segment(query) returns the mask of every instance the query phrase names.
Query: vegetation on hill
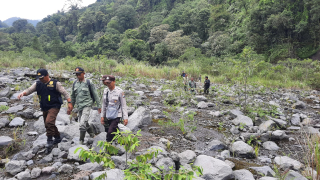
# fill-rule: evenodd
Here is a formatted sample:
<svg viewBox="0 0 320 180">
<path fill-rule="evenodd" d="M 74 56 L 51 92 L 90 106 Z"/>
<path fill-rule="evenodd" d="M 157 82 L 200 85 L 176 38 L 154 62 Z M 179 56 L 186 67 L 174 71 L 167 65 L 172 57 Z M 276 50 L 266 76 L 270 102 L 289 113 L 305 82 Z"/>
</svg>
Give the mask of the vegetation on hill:
<svg viewBox="0 0 320 180">
<path fill-rule="evenodd" d="M 13 24 L 16 20 L 23 19 L 19 17 L 12 17 L 4 21 L 3 22 L 9 26 L 9 27 L 13 25 Z M 40 23 L 40 20 L 32 20 L 26 19 L 28 20 L 26 21 L 34 26 L 36 26 L 39 21 Z"/>
<path fill-rule="evenodd" d="M 21 19 L 14 22 L 11 27 L 0 30 L 0 50 L 5 54 L 11 52 L 27 54 L 31 57 L 42 59 L 48 62 L 66 59 L 78 62 L 85 59 L 101 60 L 106 58 L 115 60 L 122 65 L 129 59 L 134 59 L 150 65 L 157 65 L 182 68 L 188 67 L 192 64 L 199 68 L 199 73 L 214 75 L 218 67 L 224 67 L 223 63 L 228 62 L 236 69 L 235 63 L 247 62 L 249 58 L 243 58 L 244 51 L 249 50 L 257 63 L 264 63 L 265 67 L 277 66 L 276 72 L 280 72 L 282 67 L 280 61 L 302 60 L 309 57 L 319 50 L 320 46 L 320 0 L 301 0 L 297 1 L 285 0 L 280 1 L 268 0 L 196 0 L 192 1 L 188 0 L 97 0 L 94 4 L 80 9 L 77 3 L 69 4 L 69 11 L 56 13 L 45 18 L 34 27 L 25 20 Z"/>
</svg>

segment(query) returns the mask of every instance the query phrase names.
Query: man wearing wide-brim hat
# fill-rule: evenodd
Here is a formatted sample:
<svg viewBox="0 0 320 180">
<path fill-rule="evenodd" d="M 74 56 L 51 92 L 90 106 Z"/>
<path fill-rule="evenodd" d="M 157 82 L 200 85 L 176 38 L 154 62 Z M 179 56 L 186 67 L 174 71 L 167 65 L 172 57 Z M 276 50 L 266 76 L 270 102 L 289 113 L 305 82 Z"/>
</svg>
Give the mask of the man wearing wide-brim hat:
<svg viewBox="0 0 320 180">
<path fill-rule="evenodd" d="M 73 108 L 71 103 L 71 99 L 68 93 L 61 84 L 61 83 L 56 80 L 49 78 L 48 70 L 44 69 L 38 69 L 37 72 L 37 77 L 39 80 L 30 87 L 18 95 L 18 99 L 21 99 L 21 97 L 26 96 L 36 91 L 40 101 L 40 107 L 43 112 L 43 116 L 45 125 L 47 138 L 46 153 L 49 154 L 54 144 L 60 143 L 62 139 L 58 130 L 55 124 L 57 115 L 58 114 L 63 103 L 62 99 L 61 94 L 67 99 L 68 107 L 67 114 L 70 114 Z M 53 139 L 54 136 L 54 141 Z"/>
</svg>

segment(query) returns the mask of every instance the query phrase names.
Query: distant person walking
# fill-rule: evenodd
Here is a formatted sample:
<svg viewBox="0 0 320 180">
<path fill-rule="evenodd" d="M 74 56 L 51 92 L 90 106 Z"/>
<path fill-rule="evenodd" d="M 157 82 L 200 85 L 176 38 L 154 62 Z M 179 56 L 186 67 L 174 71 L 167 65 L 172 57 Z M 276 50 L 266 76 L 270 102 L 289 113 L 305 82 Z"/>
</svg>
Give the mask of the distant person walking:
<svg viewBox="0 0 320 180">
<path fill-rule="evenodd" d="M 126 102 L 125 97 L 123 90 L 118 87 L 115 86 L 115 77 L 111 75 L 104 75 L 101 80 L 103 81 L 103 84 L 107 86 L 104 91 L 102 101 L 102 103 L 101 124 L 103 124 L 107 133 L 106 141 L 110 142 L 112 141 L 115 135 L 113 134 L 112 133 L 117 131 L 120 120 L 122 117 L 124 120 L 124 125 L 128 125 L 128 115 Z"/>
<path fill-rule="evenodd" d="M 208 94 L 209 93 L 210 83 L 210 79 L 209 81 L 208 76 L 205 77 L 204 86 L 204 94 Z"/>
<path fill-rule="evenodd" d="M 181 75 L 181 77 L 185 77 L 186 74 L 184 70 Z"/>
<path fill-rule="evenodd" d="M 194 94 L 195 94 L 196 85 L 196 81 L 195 83 L 194 78 L 191 78 L 191 81 L 189 83 L 190 92 Z"/>
<path fill-rule="evenodd" d="M 56 80 L 48 78 L 50 77 L 46 69 L 38 69 L 37 72 L 37 77 L 39 80 L 30 87 L 17 96 L 19 100 L 24 96 L 26 96 L 36 91 L 39 98 L 41 111 L 43 111 L 43 117 L 45 125 L 47 138 L 46 150 L 46 154 L 49 154 L 54 144 L 60 143 L 62 139 L 58 130 L 55 124 L 56 122 L 56 118 L 58 114 L 63 103 L 62 99 L 61 94 L 67 99 L 68 107 L 67 114 L 70 115 L 73 108 L 70 97 L 68 93 L 61 84 L 61 83 Z M 54 141 L 53 139 L 54 136 Z"/>
<path fill-rule="evenodd" d="M 75 70 L 74 74 L 76 74 L 77 79 L 73 84 L 71 97 L 72 105 L 77 107 L 79 111 L 78 114 L 78 120 L 80 124 L 79 131 L 80 129 L 80 144 L 83 144 L 86 132 L 88 132 L 92 139 L 95 135 L 93 128 L 89 121 L 90 117 L 90 113 L 94 102 L 96 103 L 98 108 L 98 112 L 101 113 L 101 103 L 94 85 L 91 83 L 89 79 L 85 79 L 85 72 L 83 68 L 79 67 L 78 66 Z"/>
<path fill-rule="evenodd" d="M 183 76 L 183 80 L 184 86 L 185 91 L 187 91 L 188 87 L 187 89 L 188 83 L 188 76 L 186 73 L 184 78 Z"/>
</svg>

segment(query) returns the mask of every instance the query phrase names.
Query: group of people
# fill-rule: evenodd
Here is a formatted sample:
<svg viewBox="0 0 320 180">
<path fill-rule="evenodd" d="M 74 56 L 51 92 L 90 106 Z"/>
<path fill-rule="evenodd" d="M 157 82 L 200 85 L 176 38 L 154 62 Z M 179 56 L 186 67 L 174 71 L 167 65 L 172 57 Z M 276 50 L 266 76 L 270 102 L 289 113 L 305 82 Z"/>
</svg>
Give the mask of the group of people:
<svg viewBox="0 0 320 180">
<path fill-rule="evenodd" d="M 106 133 L 106 141 L 111 142 L 114 137 L 113 132 L 117 131 L 119 122 L 123 119 L 124 126 L 128 124 L 128 114 L 124 91 L 115 85 L 116 78 L 111 75 L 106 75 L 102 76 L 101 80 L 106 87 L 104 90 L 101 102 L 94 86 L 89 79 L 85 79 L 85 72 L 83 68 L 76 67 L 74 73 L 78 79 L 73 83 L 71 97 L 59 81 L 50 78 L 47 69 L 41 69 L 37 70 L 37 81 L 30 87 L 18 95 L 18 100 L 36 91 L 39 98 L 40 106 L 43 115 L 47 138 L 46 153 L 50 153 L 54 145 L 60 143 L 62 139 L 58 130 L 55 124 L 57 116 L 63 103 L 61 95 L 67 100 L 68 106 L 67 114 L 70 115 L 75 105 L 78 110 L 78 120 L 80 124 L 79 131 L 80 129 L 80 144 L 84 144 L 84 139 L 87 131 L 91 138 L 92 138 L 96 135 L 93 130 L 93 127 L 89 124 L 90 112 L 95 102 L 101 115 L 101 124 L 104 125 Z"/>
<path fill-rule="evenodd" d="M 196 93 L 196 82 L 195 82 L 193 77 L 192 76 L 189 82 L 188 80 L 188 76 L 183 70 L 183 74 L 182 72 L 181 76 L 183 79 L 184 87 L 185 91 L 187 91 L 189 86 L 189 88 L 190 92 L 194 94 Z M 204 94 L 209 94 L 210 83 L 210 79 L 209 81 L 208 76 L 205 76 L 204 87 Z M 199 75 L 198 80 L 200 84 L 201 82 L 201 75 Z"/>
</svg>

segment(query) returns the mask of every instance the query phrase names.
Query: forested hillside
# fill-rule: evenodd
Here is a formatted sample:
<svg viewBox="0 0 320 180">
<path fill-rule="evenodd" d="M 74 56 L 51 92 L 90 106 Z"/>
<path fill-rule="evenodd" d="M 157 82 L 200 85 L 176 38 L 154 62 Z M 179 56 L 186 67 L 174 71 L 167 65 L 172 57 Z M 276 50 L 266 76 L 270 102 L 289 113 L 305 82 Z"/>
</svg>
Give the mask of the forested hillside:
<svg viewBox="0 0 320 180">
<path fill-rule="evenodd" d="M 2 22 L 4 23 L 8 26 L 12 26 L 13 22 L 17 20 L 21 19 L 23 18 L 17 17 L 12 17 Z M 38 20 L 31 20 L 27 19 L 27 22 L 33 24 L 31 25 L 36 26 L 38 22 L 41 22 Z"/>
<path fill-rule="evenodd" d="M 182 61 L 195 60 L 207 57 L 215 58 L 226 57 L 236 57 L 245 47 L 249 47 L 257 53 L 263 55 L 266 61 L 273 63 L 286 58 L 297 58 L 303 59 L 309 57 L 319 50 L 320 36 L 320 0 L 314 0 L 196 0 L 192 1 L 178 0 L 97 0 L 97 2 L 87 7 L 79 9 L 77 4 L 71 4 L 69 12 L 59 12 L 45 18 L 34 27 L 25 20 L 20 19 L 14 22 L 12 27 L 0 29 L 0 50 L 20 52 L 29 51 L 29 55 L 47 60 L 57 60 L 69 56 L 77 58 L 100 56 L 104 55 L 109 58 L 120 60 L 127 58 L 134 58 L 140 61 L 147 61 L 151 64 L 162 64 L 175 65 Z"/>
</svg>

